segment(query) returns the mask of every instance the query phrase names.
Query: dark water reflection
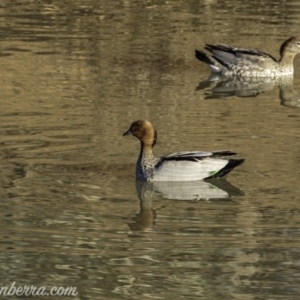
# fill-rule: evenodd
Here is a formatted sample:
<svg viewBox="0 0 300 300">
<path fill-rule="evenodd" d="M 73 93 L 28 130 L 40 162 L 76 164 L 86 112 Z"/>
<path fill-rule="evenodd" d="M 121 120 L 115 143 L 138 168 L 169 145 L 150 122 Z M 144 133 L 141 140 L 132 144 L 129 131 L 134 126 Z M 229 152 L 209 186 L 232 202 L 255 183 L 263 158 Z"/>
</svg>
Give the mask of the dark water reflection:
<svg viewBox="0 0 300 300">
<path fill-rule="evenodd" d="M 140 211 L 134 219 L 137 222 L 129 225 L 132 230 L 137 230 L 148 231 L 154 227 L 156 217 L 157 217 L 156 211 L 152 208 L 153 200 L 158 197 L 165 199 L 189 201 L 199 201 L 204 200 L 209 201 L 225 199 L 229 201 L 231 196 L 243 195 L 243 192 L 238 189 L 225 180 L 221 179 L 205 181 L 181 182 L 146 182 L 136 181 L 136 190 L 138 198 L 140 202 Z"/>
<path fill-rule="evenodd" d="M 289 107 L 300 108 L 300 94 L 293 89 L 293 77 L 287 77 L 275 79 L 270 78 L 266 77 L 259 78 L 235 77 L 228 77 L 215 74 L 211 74 L 206 80 L 200 82 L 195 91 L 205 90 L 203 89 L 209 89 L 205 94 L 205 99 L 220 99 L 234 96 L 243 98 L 246 97 L 255 97 L 265 92 L 271 91 L 278 86 L 279 90 L 279 97 L 282 105 Z"/>
<path fill-rule="evenodd" d="M 17 1 L 1 1 L 0 8 L 1 115 L 0 130 L 0 214 L 2 229 L 0 236 L 0 284 L 9 285 L 15 280 L 17 285 L 56 286 L 77 286 L 79 293 L 76 299 L 297 299 L 299 294 L 300 205 L 299 200 L 299 117 L 298 92 L 300 88 L 299 58 L 296 62 L 293 83 L 263 83 L 244 86 L 240 83 L 219 82 L 196 92 L 195 87 L 209 76 L 209 69 L 194 59 L 194 49 L 208 43 L 222 42 L 239 46 L 263 49 L 275 56 L 282 41 L 298 32 L 300 8 L 298 1 L 283 2 L 275 1 L 246 3 L 241 1 L 164 2 L 158 1 Z M 135 119 L 149 118 L 160 134 L 154 154 L 158 155 L 185 150 L 214 150 L 231 148 L 246 160 L 245 164 L 231 173 L 225 181 L 180 186 L 153 184 L 136 190 L 134 168 L 139 144 L 122 140 L 122 133 Z M 227 99 L 204 99 L 220 87 Z M 247 98 L 240 99 L 236 87 L 246 90 Z"/>
</svg>

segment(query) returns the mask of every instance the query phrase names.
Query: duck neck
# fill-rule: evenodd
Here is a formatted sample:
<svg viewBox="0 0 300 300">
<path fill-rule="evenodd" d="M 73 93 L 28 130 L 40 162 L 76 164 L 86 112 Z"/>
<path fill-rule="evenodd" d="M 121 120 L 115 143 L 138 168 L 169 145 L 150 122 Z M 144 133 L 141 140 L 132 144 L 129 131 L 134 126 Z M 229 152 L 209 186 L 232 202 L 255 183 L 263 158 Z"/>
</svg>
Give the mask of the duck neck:
<svg viewBox="0 0 300 300">
<path fill-rule="evenodd" d="M 148 160 L 152 160 L 154 156 L 153 155 L 152 149 L 152 145 L 150 145 L 146 144 L 141 141 L 141 147 L 140 154 L 138 160 L 141 161 Z"/>
<path fill-rule="evenodd" d="M 283 51 L 281 58 L 279 60 L 279 64 L 284 68 L 292 69 L 293 71 L 293 62 L 295 55 L 294 53 L 287 53 L 287 51 Z"/>
<path fill-rule="evenodd" d="M 294 38 L 292 37 L 284 42 L 281 46 L 280 49 L 280 57 L 279 61 L 278 61 L 281 66 L 282 69 L 292 69 L 293 71 L 293 62 L 295 55 L 299 52 L 295 50 L 293 46 L 293 40 Z"/>
<path fill-rule="evenodd" d="M 284 42 L 281 47 L 280 50 L 280 57 L 279 61 L 278 61 L 282 69 L 290 70 L 291 72 L 292 74 L 293 72 L 294 66 L 293 68 L 294 58 L 297 54 L 298 53 L 294 48 L 287 44 L 289 41 Z"/>
<path fill-rule="evenodd" d="M 156 130 L 153 130 L 153 132 L 147 136 L 146 136 L 142 139 L 140 139 L 141 144 L 141 148 L 140 153 L 138 160 L 140 162 L 147 162 L 145 163 L 153 162 L 154 160 L 154 158 L 152 150 L 156 143 L 157 139 L 157 134 Z"/>
</svg>

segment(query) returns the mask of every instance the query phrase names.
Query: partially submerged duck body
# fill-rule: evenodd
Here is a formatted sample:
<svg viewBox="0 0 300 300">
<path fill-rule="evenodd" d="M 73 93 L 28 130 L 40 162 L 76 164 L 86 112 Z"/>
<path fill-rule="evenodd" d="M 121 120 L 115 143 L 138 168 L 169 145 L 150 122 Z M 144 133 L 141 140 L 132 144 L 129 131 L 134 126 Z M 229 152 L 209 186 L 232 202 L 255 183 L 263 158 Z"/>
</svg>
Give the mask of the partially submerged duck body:
<svg viewBox="0 0 300 300">
<path fill-rule="evenodd" d="M 205 49 L 212 53 L 210 55 L 200 50 L 195 50 L 196 58 L 209 65 L 212 73 L 216 73 L 227 76 L 233 76 L 231 75 L 246 77 L 250 77 L 254 76 L 259 77 L 272 77 L 289 76 L 293 75 L 294 68 L 293 67 L 293 62 L 294 58 L 300 51 L 300 37 L 291 37 L 282 44 L 280 50 L 280 59 L 278 60 L 269 54 L 258 50 L 238 48 L 228 45 L 219 43 L 215 45 L 206 44 Z"/>
<path fill-rule="evenodd" d="M 192 181 L 220 177 L 224 176 L 237 166 L 243 163 L 245 159 L 229 159 L 223 158 L 237 154 L 228 150 L 222 151 L 205 152 L 197 151 L 189 151 L 174 153 L 158 158 L 154 157 L 152 151 L 157 139 L 157 132 L 149 121 L 145 120 L 139 120 L 132 123 L 131 127 L 122 136 L 133 135 L 139 139 L 141 143 L 141 148 L 136 167 L 136 175 L 137 179 L 145 181 Z"/>
</svg>

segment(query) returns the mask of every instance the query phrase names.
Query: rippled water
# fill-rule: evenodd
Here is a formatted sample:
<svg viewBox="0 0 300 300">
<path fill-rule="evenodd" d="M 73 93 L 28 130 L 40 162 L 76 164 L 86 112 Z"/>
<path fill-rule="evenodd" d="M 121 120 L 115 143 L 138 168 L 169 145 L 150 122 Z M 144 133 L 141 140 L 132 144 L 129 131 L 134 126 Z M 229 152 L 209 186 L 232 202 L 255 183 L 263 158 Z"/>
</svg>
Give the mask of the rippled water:
<svg viewBox="0 0 300 300">
<path fill-rule="evenodd" d="M 15 280 L 16 285 L 55 286 L 76 286 L 79 292 L 76 299 L 298 299 L 300 291 L 300 202 L 299 170 L 300 124 L 300 57 L 295 58 L 295 78 L 286 82 L 207 81 L 210 74 L 208 67 L 194 59 L 194 48 L 202 49 L 205 43 L 221 42 L 243 47 L 259 48 L 277 57 L 280 44 L 299 30 L 300 4 L 296 1 L 245 2 L 241 1 L 179 1 L 175 2 L 153 1 L 17 1 L 1 1 L 0 8 L 1 65 L 0 180 L 2 230 L 0 234 L 0 284 L 7 287 Z M 155 154 L 159 155 L 182 150 L 234 149 L 247 162 L 233 171 L 226 180 L 183 184 L 136 184 L 134 170 L 139 147 L 138 141 L 132 138 L 122 138 L 132 121 L 145 117 L 154 124 L 159 134 Z"/>
</svg>

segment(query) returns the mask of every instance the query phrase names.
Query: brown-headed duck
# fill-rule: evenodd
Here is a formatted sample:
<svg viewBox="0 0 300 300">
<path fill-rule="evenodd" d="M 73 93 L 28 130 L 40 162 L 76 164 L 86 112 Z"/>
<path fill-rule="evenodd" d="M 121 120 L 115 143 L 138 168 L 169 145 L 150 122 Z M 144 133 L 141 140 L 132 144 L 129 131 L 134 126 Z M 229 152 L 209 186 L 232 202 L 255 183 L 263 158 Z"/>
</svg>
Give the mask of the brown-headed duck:
<svg viewBox="0 0 300 300">
<path fill-rule="evenodd" d="M 244 159 L 229 159 L 225 157 L 231 156 L 237 154 L 228 150 L 207 152 L 195 151 L 189 151 L 174 153 L 157 158 L 153 156 L 152 150 L 157 140 L 157 132 L 149 121 L 145 120 L 140 120 L 133 122 L 129 129 L 122 136 L 132 135 L 138 138 L 141 144 L 141 148 L 136 167 L 136 175 L 137 179 L 147 181 L 193 181 L 219 177 L 223 177 L 233 169 L 244 162 Z"/>
</svg>

